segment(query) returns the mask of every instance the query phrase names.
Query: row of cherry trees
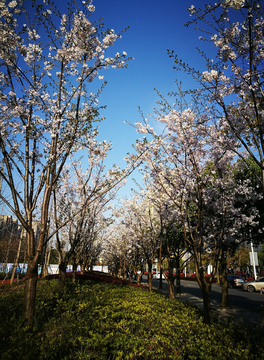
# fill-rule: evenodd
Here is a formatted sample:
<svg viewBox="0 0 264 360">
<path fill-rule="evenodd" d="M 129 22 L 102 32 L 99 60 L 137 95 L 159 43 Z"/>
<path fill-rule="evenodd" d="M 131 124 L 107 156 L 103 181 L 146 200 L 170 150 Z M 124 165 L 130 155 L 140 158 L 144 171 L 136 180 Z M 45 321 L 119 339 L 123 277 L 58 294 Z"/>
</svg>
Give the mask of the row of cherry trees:
<svg viewBox="0 0 264 360">
<path fill-rule="evenodd" d="M 5 192 L 1 192 L 0 198 L 17 217 L 27 233 L 27 254 L 28 266 L 25 289 L 24 314 L 27 325 L 33 326 L 38 264 L 45 245 L 55 235 L 60 257 L 61 282 L 65 280 L 65 266 L 71 257 L 75 264 L 85 261 L 85 256 L 99 237 L 105 239 L 103 247 L 105 256 L 124 270 L 130 262 L 135 268 L 147 260 L 150 269 L 155 256 L 169 258 L 176 248 L 182 255 L 187 248 L 194 258 L 199 284 L 203 292 L 207 323 L 211 323 L 210 298 L 211 283 L 216 272 L 221 252 L 232 243 L 247 239 L 247 230 L 258 227 L 258 213 L 254 205 L 259 196 L 248 180 L 237 177 L 250 155 L 257 169 L 253 174 L 264 189 L 263 127 L 263 22 L 261 5 L 252 0 L 231 0 L 219 1 L 202 9 L 188 8 L 193 18 L 188 25 L 200 21 L 205 21 L 205 33 L 217 49 L 216 63 L 203 53 L 207 70 L 202 72 L 194 70 L 169 51 L 169 55 L 174 58 L 175 69 L 186 71 L 200 83 L 200 88 L 184 93 L 180 87 L 173 105 L 161 97 L 156 119 L 164 128 L 163 134 L 156 133 L 145 119 L 135 124 L 137 131 L 147 136 L 135 144 L 136 154 L 127 157 L 128 165 L 124 170 L 115 167 L 107 172 L 102 163 L 111 147 L 107 142 L 97 144 L 95 120 L 99 120 L 98 95 L 90 92 L 87 86 L 96 78 L 101 78 L 100 69 L 126 67 L 127 55 L 119 52 L 113 57 L 106 57 L 107 50 L 120 36 L 91 20 L 95 9 L 90 0 L 72 4 L 65 15 L 49 1 L 41 2 L 33 1 L 30 12 L 23 0 L 1 3 L 0 77 L 1 127 L 0 144 L 2 164 L 0 174 Z M 119 220 L 108 229 L 110 220 L 103 217 L 102 212 L 108 205 L 122 181 L 137 166 L 139 158 L 142 162 L 146 188 L 141 197 L 126 201 L 118 211 Z M 204 252 L 210 252 L 213 266 L 211 278 L 206 283 L 201 259 Z M 37 238 L 33 228 L 34 218 L 40 221 L 40 232 Z M 168 279 L 172 295 L 173 267 L 171 261 Z M 87 156 L 80 161 L 78 153 L 87 149 Z M 237 22 L 238 11 L 241 21 Z"/>
<path fill-rule="evenodd" d="M 210 324 L 212 320 L 210 300 L 211 285 L 221 259 L 224 279 L 226 266 L 225 254 L 227 249 L 243 241 L 249 240 L 249 233 L 263 232 L 258 222 L 260 215 L 256 205 L 263 194 L 264 155 L 263 122 L 263 106 L 264 102 L 263 85 L 263 39 L 264 31 L 263 8 L 255 1 L 227 0 L 208 5 L 203 9 L 188 8 L 194 19 L 186 25 L 204 21 L 205 25 L 203 29 L 207 40 L 213 43 L 217 50 L 216 63 L 199 50 L 205 60 L 207 71 L 198 72 L 176 57 L 173 51 L 169 51 L 169 55 L 174 58 L 174 68 L 189 73 L 201 86 L 197 89 L 184 92 L 179 84 L 177 92 L 172 94 L 175 99 L 173 104 L 161 96 L 155 120 L 164 126 L 162 134 L 156 132 L 145 117 L 134 125 L 139 133 L 146 135 L 134 145 L 139 154 L 143 154 L 143 173 L 147 191 L 142 202 L 136 198 L 126 203 L 124 213 L 128 214 L 122 220 L 126 251 L 123 256 L 136 250 L 140 252 L 142 261 L 152 260 L 164 246 L 164 241 L 169 238 L 169 230 L 178 233 L 184 248 L 188 249 L 194 258 L 197 280 L 202 291 L 205 311 L 205 321 Z M 211 277 L 206 278 L 201 256 L 206 253 L 210 253 L 212 268 Z M 250 170 L 257 182 L 237 175 L 244 172 L 252 161 L 254 165 Z M 227 288 L 224 280 L 222 306 L 227 304 Z M 148 256 L 144 250 L 147 244 L 153 250 Z M 261 196 L 258 187 L 262 188 Z"/>
</svg>

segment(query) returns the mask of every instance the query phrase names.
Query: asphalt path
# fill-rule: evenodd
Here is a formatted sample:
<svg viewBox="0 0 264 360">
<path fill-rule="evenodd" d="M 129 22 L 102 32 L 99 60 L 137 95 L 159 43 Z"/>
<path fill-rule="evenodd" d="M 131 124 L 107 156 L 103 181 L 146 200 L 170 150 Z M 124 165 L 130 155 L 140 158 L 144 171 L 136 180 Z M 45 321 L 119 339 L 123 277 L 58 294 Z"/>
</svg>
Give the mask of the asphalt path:
<svg viewBox="0 0 264 360">
<path fill-rule="evenodd" d="M 264 295 L 260 295 L 260 292 L 249 293 L 244 290 L 239 288 L 233 289 L 228 289 L 229 301 L 231 307 L 238 307 L 245 310 L 249 311 L 253 311 L 260 308 L 261 305 L 264 305 Z M 202 299 L 202 293 L 200 288 L 197 282 L 195 281 L 181 280 L 181 292 Z M 215 305 L 221 305 L 222 291 L 222 287 L 218 284 L 213 284 L 211 291 L 211 303 Z M 166 280 L 163 280 L 163 290 L 164 292 L 168 291 L 168 284 Z M 159 280 L 153 279 L 153 284 L 156 289 L 159 285 Z M 147 282 L 147 277 L 143 276 L 143 282 Z M 176 285 L 175 287 L 175 293 L 176 291 Z"/>
</svg>

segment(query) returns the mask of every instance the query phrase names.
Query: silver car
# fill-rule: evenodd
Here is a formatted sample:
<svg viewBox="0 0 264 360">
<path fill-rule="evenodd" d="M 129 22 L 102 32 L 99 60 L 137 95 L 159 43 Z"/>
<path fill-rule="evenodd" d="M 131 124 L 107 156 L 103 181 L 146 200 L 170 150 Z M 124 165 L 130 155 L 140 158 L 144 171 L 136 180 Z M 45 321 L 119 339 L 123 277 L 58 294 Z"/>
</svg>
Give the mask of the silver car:
<svg viewBox="0 0 264 360">
<path fill-rule="evenodd" d="M 158 272 L 154 274 L 153 275 L 153 279 L 160 279 L 160 273 Z M 162 279 L 165 279 L 165 277 L 163 273 L 162 274 Z"/>
<path fill-rule="evenodd" d="M 253 281 L 245 282 L 242 287 L 245 290 L 249 292 L 251 292 L 260 291 L 262 287 L 263 289 L 264 287 L 264 277 L 263 277 Z"/>
</svg>

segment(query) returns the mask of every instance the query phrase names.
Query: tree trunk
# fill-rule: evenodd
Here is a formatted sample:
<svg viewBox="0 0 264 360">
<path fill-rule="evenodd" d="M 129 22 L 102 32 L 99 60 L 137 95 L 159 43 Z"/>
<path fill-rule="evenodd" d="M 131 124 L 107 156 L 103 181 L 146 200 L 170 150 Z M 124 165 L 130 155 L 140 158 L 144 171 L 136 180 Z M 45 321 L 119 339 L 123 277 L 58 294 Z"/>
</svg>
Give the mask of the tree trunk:
<svg viewBox="0 0 264 360">
<path fill-rule="evenodd" d="M 204 313 L 204 317 L 205 323 L 211 325 L 212 323 L 212 315 L 210 297 L 211 289 L 211 285 L 210 283 L 206 283 L 206 281 L 204 278 L 202 281 L 202 293 L 203 297 Z"/>
<path fill-rule="evenodd" d="M 229 302 L 228 289 L 227 277 L 226 270 L 227 263 L 226 258 L 226 251 L 222 251 L 221 264 L 221 271 L 222 289 L 222 298 L 221 307 L 225 308 L 230 306 Z"/>
<path fill-rule="evenodd" d="M 152 277 L 152 263 L 149 259 L 147 262 L 148 268 L 148 287 L 151 292 L 153 288 Z"/>
<path fill-rule="evenodd" d="M 175 298 L 174 283 L 174 278 L 171 279 L 170 277 L 168 282 L 169 288 L 169 297 L 170 299 L 174 299 Z"/>
<path fill-rule="evenodd" d="M 217 280 L 217 284 L 219 284 L 220 283 L 220 279 L 219 270 L 216 275 Z"/>
<path fill-rule="evenodd" d="M 181 285 L 180 272 L 177 272 L 176 277 L 176 293 L 179 294 L 181 293 Z"/>
<path fill-rule="evenodd" d="M 35 307 L 35 303 L 36 291 L 38 276 L 38 265 L 43 249 L 43 245 L 45 236 L 45 232 L 46 228 L 42 225 L 41 229 L 39 234 L 38 245 L 37 249 L 35 249 L 35 236 L 34 231 L 32 227 L 29 228 L 27 232 L 27 250 L 28 266 L 25 278 L 24 299 L 23 314 L 25 325 L 31 328 L 33 327 Z"/>
<path fill-rule="evenodd" d="M 174 283 L 173 268 L 173 261 L 168 260 L 170 261 L 168 263 L 169 269 L 167 278 L 169 289 L 169 297 L 170 299 L 174 299 L 175 297 Z"/>
<path fill-rule="evenodd" d="M 65 284 L 67 279 L 66 275 L 67 263 L 64 261 L 62 259 L 59 265 L 59 290 L 62 294 L 64 292 Z"/>
<path fill-rule="evenodd" d="M 11 243 L 12 238 L 10 234 L 10 237 L 8 241 L 8 245 L 7 250 L 5 261 L 3 269 L 3 272 L 5 272 L 7 268 L 8 258 L 9 258 L 9 254 Z"/>
<path fill-rule="evenodd" d="M 50 248 L 46 251 L 45 256 L 44 267 L 44 271 L 43 273 L 44 277 L 48 275 L 48 268 L 50 260 L 50 252 L 51 254 Z"/>
<path fill-rule="evenodd" d="M 162 289 L 163 288 L 162 275 L 162 270 L 160 267 L 160 271 L 159 284 L 159 289 Z"/>
<path fill-rule="evenodd" d="M 75 261 L 75 259 L 73 263 L 73 267 L 72 282 L 75 283 L 76 281 L 76 275 L 77 269 L 77 265 Z"/>
<path fill-rule="evenodd" d="M 83 263 L 81 266 L 81 274 L 84 274 L 85 270 L 85 267 Z"/>
<path fill-rule="evenodd" d="M 179 294 L 181 293 L 181 288 L 180 283 L 181 285 L 180 279 L 181 281 L 180 276 L 180 258 L 178 253 L 176 260 L 176 279 L 177 277 L 176 286 L 176 293 Z"/>
<path fill-rule="evenodd" d="M 196 270 L 200 270 L 198 271 L 200 272 L 196 271 L 197 280 L 199 285 L 202 292 L 203 299 L 204 313 L 204 319 L 205 323 L 211 325 L 212 323 L 212 315 L 210 298 L 211 288 L 211 282 L 207 282 L 204 276 L 204 272 L 202 267 L 199 268 L 196 263 Z"/>
<path fill-rule="evenodd" d="M 19 244 L 18 248 L 15 262 L 13 268 L 10 284 L 10 286 L 12 286 L 14 281 L 15 274 L 17 267 L 19 259 L 21 247 L 22 241 L 22 236 L 19 240 Z"/>
<path fill-rule="evenodd" d="M 33 260 L 32 261 L 28 263 L 28 266 L 27 271 L 25 277 L 24 301 L 24 305 L 23 314 L 25 322 L 25 325 L 31 328 L 33 327 L 33 323 L 34 317 L 35 307 L 36 289 L 38 277 L 38 263 Z"/>
<path fill-rule="evenodd" d="M 123 272 L 122 270 L 123 274 L 122 279 L 125 280 L 127 279 L 127 275 L 125 265 L 123 268 Z"/>
</svg>

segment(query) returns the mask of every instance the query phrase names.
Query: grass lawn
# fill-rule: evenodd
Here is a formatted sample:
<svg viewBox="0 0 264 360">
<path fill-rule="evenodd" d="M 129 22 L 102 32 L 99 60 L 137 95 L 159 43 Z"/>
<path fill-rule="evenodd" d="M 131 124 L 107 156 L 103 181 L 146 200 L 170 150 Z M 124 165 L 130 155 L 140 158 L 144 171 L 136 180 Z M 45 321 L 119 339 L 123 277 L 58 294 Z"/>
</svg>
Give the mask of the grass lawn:
<svg viewBox="0 0 264 360">
<path fill-rule="evenodd" d="M 214 325 L 210 326 L 204 324 L 201 310 L 189 303 L 183 303 L 180 299 L 169 300 L 167 296 L 140 288 L 118 284 L 105 283 L 89 280 L 81 281 L 76 284 L 69 281 L 66 286 L 65 292 L 62 297 L 58 291 L 58 279 L 38 282 L 35 321 L 34 330 L 30 332 L 22 327 L 23 285 L 7 292 L 7 288 L 0 290 L 0 359 L 6 360 L 25 359 L 125 359 L 246 359 L 262 359 L 264 352 L 264 333 L 247 328 L 243 323 L 237 324 L 230 319 L 221 320 L 216 317 Z"/>
</svg>

